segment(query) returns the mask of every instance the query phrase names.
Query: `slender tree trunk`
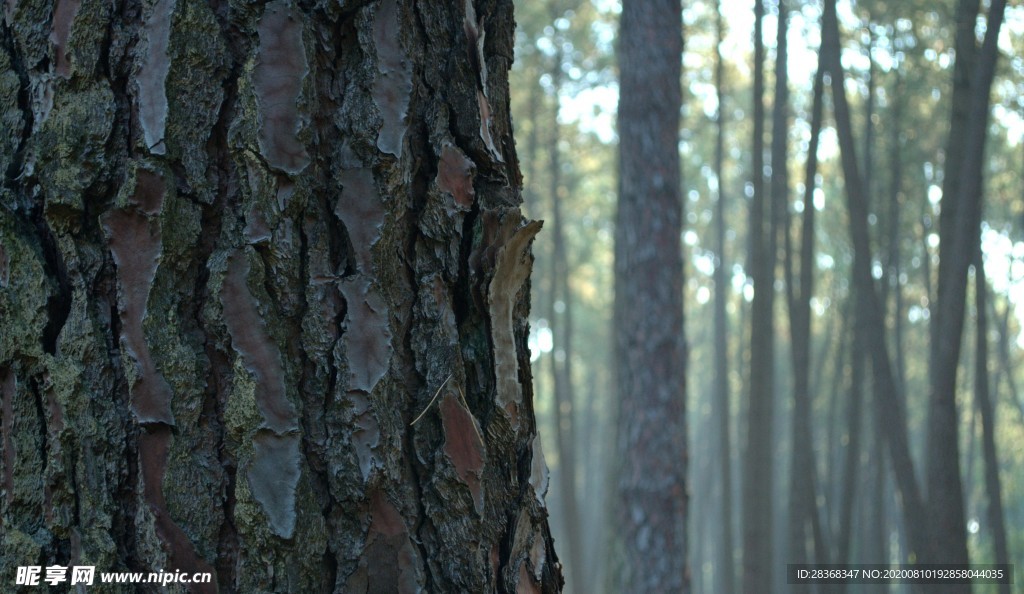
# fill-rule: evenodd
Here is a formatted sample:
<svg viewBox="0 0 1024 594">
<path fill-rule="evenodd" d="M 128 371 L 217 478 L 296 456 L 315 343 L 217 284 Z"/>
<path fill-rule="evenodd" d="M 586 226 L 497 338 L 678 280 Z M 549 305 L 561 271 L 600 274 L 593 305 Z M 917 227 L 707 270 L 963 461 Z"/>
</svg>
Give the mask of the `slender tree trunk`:
<svg viewBox="0 0 1024 594">
<path fill-rule="evenodd" d="M 497 2 L 478 16 L 470 3 L 293 3 L 282 0 L 255 4 L 169 0 L 130 4 L 59 0 L 53 22 L 35 3 L 10 3 L 0 37 L 0 78 L 21 100 L 0 105 L 17 150 L 1 153 L 0 243 L 14 282 L 0 286 L 0 397 L 3 409 L 0 575 L 13 575 L 17 565 L 95 565 L 98 571 L 212 572 L 212 583 L 191 585 L 194 592 L 558 592 L 561 580 L 543 505 L 547 476 L 537 443 L 526 338 L 532 239 L 540 226 L 521 217 L 521 179 L 511 134 L 507 78 L 513 41 L 512 2 Z"/>
<path fill-rule="evenodd" d="M 721 51 L 725 30 L 721 1 L 718 1 L 716 13 L 715 80 L 718 104 L 716 119 L 715 172 L 717 183 L 717 195 L 715 219 L 716 225 L 715 237 L 717 257 L 714 273 L 715 376 L 714 411 L 718 428 L 718 443 L 719 479 L 721 487 L 721 535 L 716 576 L 717 591 L 723 594 L 733 594 L 735 590 L 735 580 L 732 501 L 732 443 L 730 426 L 731 418 L 728 354 L 728 322 L 726 312 L 726 298 L 729 291 L 728 264 L 725 252 L 725 238 L 726 234 L 725 207 L 726 200 L 724 171 L 725 151 L 725 64 Z"/>
<path fill-rule="evenodd" d="M 822 559 L 823 543 L 819 536 L 820 530 L 814 530 L 818 512 L 816 499 L 817 467 L 814 454 L 814 440 L 811 425 L 811 402 L 810 381 L 811 357 L 811 317 L 810 302 L 813 292 L 814 269 L 815 221 L 816 211 L 813 202 L 817 173 L 817 153 L 823 114 L 823 84 L 824 72 L 820 63 L 813 82 L 811 135 L 806 162 L 802 220 L 800 231 L 799 282 L 794 276 L 794 250 L 787 223 L 786 228 L 786 254 L 785 267 L 787 298 L 791 329 L 791 348 L 794 387 L 793 391 L 791 481 L 789 504 L 789 563 L 805 563 L 810 559 Z M 807 554 L 808 537 L 814 538 L 814 557 Z M 810 591 L 806 588 L 797 589 L 793 591 Z M 780 31 L 779 43 L 783 39 Z"/>
<path fill-rule="evenodd" d="M 552 228 L 551 307 L 548 315 L 554 341 L 551 362 L 552 378 L 555 406 L 554 412 L 559 464 L 558 473 L 562 520 L 566 528 L 568 571 L 568 590 L 577 593 L 589 592 L 585 580 L 586 573 L 583 560 L 579 501 L 576 486 L 576 445 L 574 415 L 574 393 L 571 369 L 572 359 L 572 296 L 570 284 L 570 270 L 564 236 L 563 199 L 569 195 L 564 189 L 561 181 L 560 138 L 558 99 L 562 82 L 562 53 L 559 47 L 554 56 L 551 72 L 555 101 L 550 120 L 551 132 L 549 148 L 549 194 L 551 198 Z"/>
<path fill-rule="evenodd" d="M 743 592 L 763 591 L 772 587 L 773 487 L 772 451 L 774 360 L 773 335 L 774 265 L 772 211 L 764 192 L 764 71 L 765 53 L 762 35 L 764 9 L 763 0 L 755 0 L 753 130 L 753 168 L 751 179 L 754 191 L 750 213 L 750 259 L 754 290 L 751 315 L 750 366 L 748 383 L 747 438 L 745 451 L 743 493 Z"/>
<path fill-rule="evenodd" d="M 872 260 L 869 235 L 867 203 L 859 170 L 848 105 L 843 84 L 843 69 L 841 63 L 838 21 L 835 9 L 835 0 L 825 2 L 823 21 L 823 47 L 832 81 L 832 94 L 846 190 L 851 236 L 854 249 L 854 279 L 857 307 L 858 324 L 864 327 L 872 363 L 872 371 L 879 400 L 886 410 L 886 425 L 883 429 L 895 473 L 910 537 L 911 558 L 921 559 L 927 547 L 926 526 L 922 495 L 916 479 L 907 436 L 906 413 L 898 394 L 886 343 L 884 314 L 875 289 L 871 268 Z"/>
<path fill-rule="evenodd" d="M 987 312 L 988 290 L 983 260 L 979 249 L 975 265 L 975 304 L 977 313 L 976 324 L 976 359 L 975 398 L 981 414 L 982 426 L 983 453 L 985 462 L 985 481 L 988 498 L 988 521 L 992 536 L 996 563 L 1009 565 L 1010 561 L 1002 499 L 998 456 L 995 437 L 996 426 L 995 411 L 989 391 L 988 322 Z M 1011 588 L 1007 583 L 999 586 L 999 594 L 1009 594 Z"/>
<path fill-rule="evenodd" d="M 682 17 L 679 0 L 640 1 L 626 0 L 622 7 L 619 41 L 620 95 L 618 118 L 620 179 L 615 244 L 615 321 L 617 380 L 619 399 L 618 438 L 619 464 L 617 513 L 624 565 L 619 572 L 619 591 L 683 592 L 688 589 L 686 573 L 686 504 L 685 347 L 682 300 L 683 272 L 681 248 L 682 214 L 680 167 L 678 149 L 681 96 Z"/>
</svg>

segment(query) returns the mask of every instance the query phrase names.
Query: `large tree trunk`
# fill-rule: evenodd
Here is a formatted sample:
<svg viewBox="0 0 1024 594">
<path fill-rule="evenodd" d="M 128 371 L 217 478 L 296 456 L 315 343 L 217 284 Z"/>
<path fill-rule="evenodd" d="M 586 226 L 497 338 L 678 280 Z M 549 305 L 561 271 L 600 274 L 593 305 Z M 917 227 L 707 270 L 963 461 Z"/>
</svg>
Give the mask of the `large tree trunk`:
<svg viewBox="0 0 1024 594">
<path fill-rule="evenodd" d="M 0 39 L 4 185 L 0 195 L 0 327 L 3 427 L 0 574 L 13 576 L 15 565 L 95 565 L 98 571 L 174 569 L 215 572 L 204 592 L 392 592 L 441 591 L 556 592 L 561 582 L 542 504 L 547 477 L 536 436 L 526 341 L 531 240 L 540 227 L 519 214 L 521 183 L 510 131 L 507 76 L 512 54 L 512 2 L 418 4 L 404 0 L 363 3 L 238 3 L 162 0 L 145 4 L 58 0 L 52 19 L 47 4 L 9 1 Z"/>
<path fill-rule="evenodd" d="M 682 211 L 678 146 L 681 97 L 682 8 L 678 0 L 641 1 L 627 0 L 623 3 L 619 41 L 620 95 L 618 118 L 620 179 L 615 244 L 615 354 L 619 400 L 618 437 L 619 461 L 617 521 L 624 554 L 617 590 L 624 592 L 682 592 L 686 590 L 686 507 L 685 346 L 683 331 L 683 267 L 681 249 Z"/>
</svg>

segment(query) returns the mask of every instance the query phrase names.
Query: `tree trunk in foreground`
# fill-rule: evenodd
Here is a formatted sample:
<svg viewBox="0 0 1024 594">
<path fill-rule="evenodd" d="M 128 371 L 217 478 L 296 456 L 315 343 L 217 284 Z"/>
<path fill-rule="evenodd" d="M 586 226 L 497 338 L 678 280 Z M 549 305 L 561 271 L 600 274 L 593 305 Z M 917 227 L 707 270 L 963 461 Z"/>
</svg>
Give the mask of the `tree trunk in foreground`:
<svg viewBox="0 0 1024 594">
<path fill-rule="evenodd" d="M 618 118 L 620 179 L 615 245 L 615 354 L 619 398 L 618 441 L 619 458 L 617 522 L 624 555 L 617 592 L 684 592 L 687 587 L 685 534 L 686 504 L 685 349 L 682 296 L 683 274 L 681 251 L 682 211 L 678 143 L 682 38 L 680 1 L 676 0 L 643 1 L 627 0 L 623 4 L 619 42 L 620 98 Z"/>
<path fill-rule="evenodd" d="M 521 182 L 509 125 L 507 75 L 512 57 L 512 2 L 422 3 L 397 0 L 363 3 L 239 3 L 168 0 L 140 3 L 57 0 L 55 9 L 26 0 L 8 3 L 0 38 L 0 154 L 5 178 L 0 195 L 0 389 L 3 415 L 0 574 L 6 581 L 19 565 L 95 565 L 98 571 L 213 571 L 213 583 L 192 588 L 197 592 L 557 592 L 561 581 L 543 506 L 547 476 L 536 435 L 526 337 L 532 238 L 539 228 L 519 214 Z M 99 584 L 89 591 L 121 591 Z"/>
</svg>

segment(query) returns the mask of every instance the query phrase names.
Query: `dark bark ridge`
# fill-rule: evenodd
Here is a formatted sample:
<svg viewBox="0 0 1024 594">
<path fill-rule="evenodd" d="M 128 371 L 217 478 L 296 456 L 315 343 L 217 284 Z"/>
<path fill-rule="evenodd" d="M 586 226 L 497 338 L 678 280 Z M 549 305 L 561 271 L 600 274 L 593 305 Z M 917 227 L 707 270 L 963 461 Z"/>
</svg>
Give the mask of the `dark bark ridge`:
<svg viewBox="0 0 1024 594">
<path fill-rule="evenodd" d="M 512 58 L 512 2 L 493 0 L 428 6 L 400 0 L 355 3 L 164 0 L 143 3 L 8 1 L 0 34 L 0 158 L 4 175 L 0 198 L 0 394 L 3 414 L 0 573 L 12 576 L 17 565 L 92 564 L 100 571 L 213 571 L 215 583 L 192 587 L 196 592 L 397 592 L 442 591 L 556 592 L 562 582 L 542 503 L 547 483 L 534 420 L 527 334 L 532 238 L 541 228 L 520 215 L 521 183 L 509 120 L 507 74 Z"/>
</svg>

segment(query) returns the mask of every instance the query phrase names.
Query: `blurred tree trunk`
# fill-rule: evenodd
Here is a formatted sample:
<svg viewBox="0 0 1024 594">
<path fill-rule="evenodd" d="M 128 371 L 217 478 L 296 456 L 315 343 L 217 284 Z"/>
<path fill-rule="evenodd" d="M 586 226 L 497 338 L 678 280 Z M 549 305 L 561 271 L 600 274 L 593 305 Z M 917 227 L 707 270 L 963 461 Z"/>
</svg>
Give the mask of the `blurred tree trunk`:
<svg viewBox="0 0 1024 594">
<path fill-rule="evenodd" d="M 772 572 L 773 457 L 772 453 L 774 360 L 773 314 L 775 253 L 774 249 L 772 209 L 765 196 L 764 185 L 764 138 L 765 116 L 763 103 L 765 50 L 762 37 L 764 10 L 763 0 L 755 0 L 753 130 L 752 150 L 753 166 L 751 179 L 753 194 L 750 210 L 750 266 L 754 289 L 751 318 L 750 365 L 748 382 L 747 439 L 744 455 L 743 504 L 743 592 L 771 590 Z"/>
<path fill-rule="evenodd" d="M 732 510 L 733 504 L 731 416 L 728 353 L 728 322 L 726 308 L 726 298 L 729 291 L 728 266 L 725 251 L 726 224 L 725 219 L 725 206 L 726 202 L 724 164 L 725 160 L 725 139 L 726 131 L 724 106 L 725 98 L 725 62 L 720 49 L 725 37 L 725 26 L 722 10 L 722 2 L 720 0 L 716 5 L 715 83 L 718 103 L 716 116 L 715 173 L 717 184 L 717 194 L 715 218 L 715 241 L 717 258 L 714 271 L 715 383 L 713 402 L 713 412 L 718 429 L 718 468 L 721 499 L 720 534 L 716 578 L 716 591 L 726 594 L 733 594 L 735 590 L 735 578 L 733 528 L 734 523 Z"/>
<path fill-rule="evenodd" d="M 615 355 L 619 401 L 618 438 L 619 459 L 617 520 L 623 552 L 618 591 L 647 592 L 682 592 L 688 589 L 686 574 L 686 510 L 685 343 L 683 331 L 683 267 L 681 251 L 682 211 L 678 146 L 681 97 L 682 8 L 678 0 L 623 1 L 618 51 L 620 90 L 618 118 L 620 180 L 615 242 Z"/>
<path fill-rule="evenodd" d="M 812 393 L 810 389 L 811 351 L 811 299 L 814 289 L 814 258 L 816 209 L 814 205 L 817 171 L 817 153 L 823 116 L 824 71 L 820 62 L 813 83 L 810 139 L 805 168 L 805 180 L 802 219 L 800 227 L 799 272 L 794 273 L 797 257 L 787 222 L 785 226 L 785 268 L 787 299 L 791 330 L 791 351 L 793 370 L 792 450 L 789 507 L 789 563 L 828 562 L 819 521 L 816 497 L 817 469 L 811 420 Z M 794 586 L 793 592 L 808 592 L 809 588 Z M 813 555 L 808 554 L 808 540 L 813 542 Z M 781 31 L 779 41 L 783 40 Z"/>
<path fill-rule="evenodd" d="M 831 79 L 834 110 L 849 216 L 849 224 L 854 251 L 854 287 L 856 306 L 857 325 L 863 328 L 871 363 L 879 405 L 884 406 L 886 414 L 886 423 L 883 429 L 900 493 L 910 541 L 910 558 L 921 560 L 927 546 L 925 515 L 922 496 L 916 478 L 908 442 L 906 412 L 898 392 L 887 345 L 884 315 L 873 280 L 867 204 L 863 182 L 858 166 L 849 105 L 845 93 L 838 22 L 834 0 L 826 0 L 823 16 L 823 51 Z"/>
<path fill-rule="evenodd" d="M 968 558 L 963 492 L 959 466 L 958 428 L 959 418 L 956 402 L 956 386 L 966 306 L 968 271 L 978 249 L 982 203 L 983 158 L 992 83 L 998 52 L 997 41 L 1005 9 L 1005 0 L 994 0 L 989 11 L 985 39 L 979 53 L 975 48 L 974 30 L 978 0 L 962 0 L 958 13 L 957 57 L 954 72 L 953 113 L 947 152 L 948 163 L 944 180 L 940 226 L 940 256 L 937 302 L 933 315 L 927 471 L 929 512 L 935 562 L 967 564 Z M 942 591 L 969 591 L 951 587 Z"/>
<path fill-rule="evenodd" d="M 556 50 L 550 73 L 554 91 L 555 105 L 551 113 L 549 155 L 549 191 L 552 207 L 552 228 L 551 305 L 548 317 L 553 337 L 553 350 L 551 359 L 552 381 L 554 396 L 554 422 L 558 448 L 558 463 L 559 490 L 562 507 L 562 519 L 566 528 L 566 549 L 568 564 L 568 590 L 577 593 L 588 592 L 583 556 L 579 501 L 576 486 L 576 472 L 575 401 L 572 374 L 572 308 L 573 302 L 570 281 L 571 274 L 565 241 L 562 201 L 568 197 L 561 180 L 559 108 L 558 104 L 562 80 L 562 51 L 559 43 Z"/>
<path fill-rule="evenodd" d="M 558 592 L 561 579 L 543 507 L 546 473 L 536 440 L 527 336 L 531 239 L 540 227 L 520 215 L 521 183 L 509 120 L 507 75 L 513 44 L 512 2 L 498 2 L 477 16 L 471 5 L 388 0 L 360 5 L 274 2 L 255 4 L 169 0 L 127 5 L 58 0 L 53 16 L 34 2 L 9 3 L 0 40 L 3 138 L 0 207 L 0 397 L 3 407 L 0 575 L 12 576 L 17 565 L 95 565 L 98 571 L 210 571 L 215 580 L 195 592 Z"/>
<path fill-rule="evenodd" d="M 985 481 L 988 500 L 988 521 L 992 536 L 996 564 L 1010 564 L 1010 559 L 1001 491 L 1001 484 L 995 434 L 996 430 L 995 411 L 989 389 L 988 322 L 987 312 L 988 290 L 983 259 L 979 248 L 976 256 L 975 267 L 976 347 L 975 399 L 981 415 L 982 425 L 982 443 L 985 466 Z M 999 586 L 999 594 L 1010 594 L 1010 584 L 1003 584 Z"/>
</svg>

